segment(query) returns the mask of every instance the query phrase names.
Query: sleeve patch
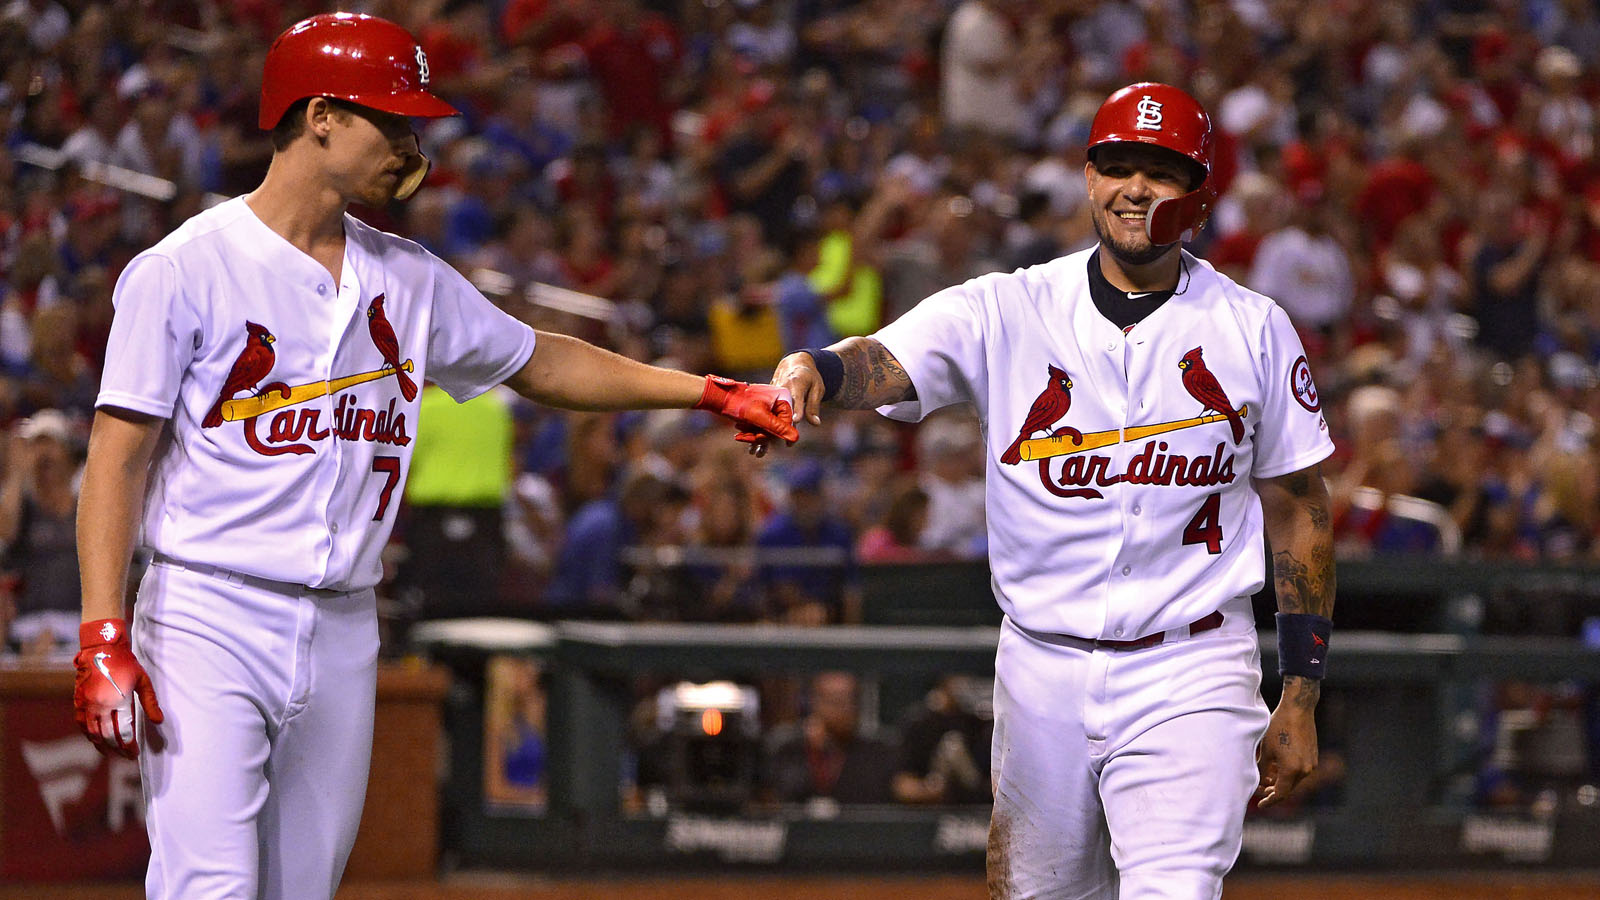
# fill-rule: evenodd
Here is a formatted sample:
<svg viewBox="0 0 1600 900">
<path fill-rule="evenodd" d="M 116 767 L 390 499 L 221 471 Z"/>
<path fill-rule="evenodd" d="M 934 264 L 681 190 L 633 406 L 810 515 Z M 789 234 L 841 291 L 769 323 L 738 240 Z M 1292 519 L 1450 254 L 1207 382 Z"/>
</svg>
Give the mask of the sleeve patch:
<svg viewBox="0 0 1600 900">
<path fill-rule="evenodd" d="M 1290 369 L 1289 376 L 1290 387 L 1293 395 L 1299 404 L 1310 412 L 1317 412 L 1321 409 L 1319 395 L 1313 380 L 1306 357 L 1302 355 L 1298 357 Z"/>
</svg>

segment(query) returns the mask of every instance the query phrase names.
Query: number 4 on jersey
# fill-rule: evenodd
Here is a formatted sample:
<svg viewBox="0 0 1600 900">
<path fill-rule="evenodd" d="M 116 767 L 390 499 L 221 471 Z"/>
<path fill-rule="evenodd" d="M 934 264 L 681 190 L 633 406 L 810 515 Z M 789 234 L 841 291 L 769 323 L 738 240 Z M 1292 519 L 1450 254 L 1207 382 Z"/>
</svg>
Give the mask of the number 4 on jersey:
<svg viewBox="0 0 1600 900">
<path fill-rule="evenodd" d="M 1212 493 L 1205 498 L 1198 511 L 1185 528 L 1183 534 L 1183 545 L 1203 544 L 1212 556 L 1220 553 L 1223 536 L 1220 524 L 1220 493 Z"/>
</svg>

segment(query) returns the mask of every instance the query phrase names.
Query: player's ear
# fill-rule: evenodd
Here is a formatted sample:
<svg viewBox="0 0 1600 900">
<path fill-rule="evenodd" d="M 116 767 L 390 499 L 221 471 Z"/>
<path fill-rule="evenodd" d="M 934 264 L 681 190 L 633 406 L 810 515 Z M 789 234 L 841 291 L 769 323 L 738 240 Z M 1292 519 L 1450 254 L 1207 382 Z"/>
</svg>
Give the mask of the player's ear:
<svg viewBox="0 0 1600 900">
<path fill-rule="evenodd" d="M 313 97 L 307 105 L 304 112 L 306 119 L 306 130 L 319 144 L 325 144 L 331 132 L 337 109 L 326 97 Z"/>
</svg>

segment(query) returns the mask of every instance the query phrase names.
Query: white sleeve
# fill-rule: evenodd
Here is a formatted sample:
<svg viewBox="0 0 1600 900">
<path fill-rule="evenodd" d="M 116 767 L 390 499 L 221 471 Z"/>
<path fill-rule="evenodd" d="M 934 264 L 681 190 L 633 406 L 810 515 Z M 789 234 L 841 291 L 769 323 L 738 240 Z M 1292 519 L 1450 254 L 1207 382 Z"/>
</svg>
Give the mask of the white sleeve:
<svg viewBox="0 0 1600 900">
<path fill-rule="evenodd" d="M 1334 449 L 1320 405 L 1320 399 L 1300 340 L 1285 312 L 1274 304 L 1270 309 L 1262 331 L 1258 362 L 1265 384 L 1261 425 L 1255 430 L 1255 454 L 1253 473 L 1256 478 L 1271 478 L 1301 470 L 1328 457 Z"/>
<path fill-rule="evenodd" d="M 918 398 L 877 408 L 881 415 L 904 421 L 918 421 L 939 408 L 975 399 L 975 386 L 986 382 L 986 357 L 982 294 L 987 282 L 980 278 L 937 292 L 873 335 L 892 355 L 909 376 Z"/>
<path fill-rule="evenodd" d="M 171 417 L 179 394 L 180 382 L 202 341 L 201 321 L 180 288 L 175 266 L 169 258 L 151 253 L 138 256 L 121 273 L 113 292 L 114 311 L 97 405 L 123 408 L 163 418 Z"/>
<path fill-rule="evenodd" d="M 427 377 L 458 402 L 464 402 L 505 381 L 525 365 L 534 350 L 535 333 L 532 328 L 496 307 L 452 267 L 429 255 L 435 273 L 433 306 L 428 344 Z"/>
</svg>

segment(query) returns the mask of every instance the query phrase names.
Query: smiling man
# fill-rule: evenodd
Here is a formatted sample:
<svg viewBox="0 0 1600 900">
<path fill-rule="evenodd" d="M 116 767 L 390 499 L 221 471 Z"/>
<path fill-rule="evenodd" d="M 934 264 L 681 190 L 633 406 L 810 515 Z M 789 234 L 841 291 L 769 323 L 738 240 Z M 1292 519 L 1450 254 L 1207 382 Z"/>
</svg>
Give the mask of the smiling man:
<svg viewBox="0 0 1600 900">
<path fill-rule="evenodd" d="M 823 403 L 915 421 L 950 403 L 972 402 L 985 423 L 986 505 L 992 585 L 1005 616 L 996 658 L 989 882 L 994 899 L 1216 900 L 1241 847 L 1245 806 L 1258 789 L 1264 807 L 1287 797 L 1317 763 L 1314 714 L 1330 635 L 1334 585 L 1328 498 L 1317 466 L 1333 450 L 1303 351 L 1289 319 L 1272 300 L 1237 285 L 1182 248 L 1211 212 L 1211 121 L 1194 98 L 1172 86 L 1142 82 L 1108 97 L 1092 123 L 1085 174 L 1097 247 L 1012 273 L 987 275 L 937 293 L 876 334 L 786 356 L 772 381 L 793 391 L 796 415 L 818 425 Z M 1264 583 L 1263 533 L 1273 551 L 1284 697 L 1270 717 L 1260 695 L 1260 659 L 1250 598 Z"/>
<path fill-rule="evenodd" d="M 373 728 L 378 631 L 374 590 L 408 470 L 424 379 L 463 402 L 503 382 L 534 401 L 579 411 L 694 407 L 723 415 L 744 431 L 792 440 L 796 432 L 779 389 L 646 366 L 567 336 L 539 333 L 494 307 L 458 273 L 411 241 L 370 228 L 346 213 L 351 202 L 377 206 L 412 195 L 428 171 L 409 119 L 456 114 L 428 90 L 428 60 L 411 34 L 384 19 L 338 12 L 305 19 L 277 38 L 266 56 L 259 124 L 271 132 L 275 152 L 260 188 L 197 215 L 127 265 L 115 288 L 115 312 L 82 487 L 77 530 L 83 598 L 74 708 L 81 728 L 100 749 L 139 759 L 152 853 L 145 885 L 148 898 L 331 898 L 339 882 L 362 810 Z M 124 586 L 136 541 L 154 553 L 140 587 L 130 636 L 123 609 Z"/>
</svg>

